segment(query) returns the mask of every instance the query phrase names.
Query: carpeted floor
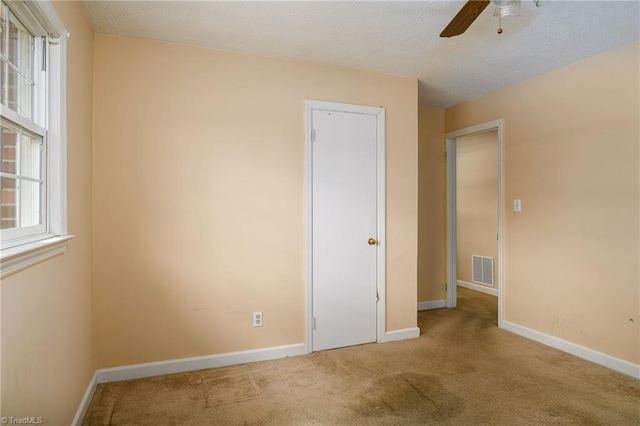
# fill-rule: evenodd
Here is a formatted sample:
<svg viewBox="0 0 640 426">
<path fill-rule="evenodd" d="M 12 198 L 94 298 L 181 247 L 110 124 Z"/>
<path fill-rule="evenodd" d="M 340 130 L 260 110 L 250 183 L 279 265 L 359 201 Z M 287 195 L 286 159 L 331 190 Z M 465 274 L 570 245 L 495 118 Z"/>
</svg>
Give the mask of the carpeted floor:
<svg viewBox="0 0 640 426">
<path fill-rule="evenodd" d="M 547 347 L 497 328 L 497 298 L 459 287 L 458 308 L 418 312 L 421 338 L 382 344 L 371 344 L 320 352 L 293 358 L 99 385 L 84 423 L 88 425 L 412 425 L 436 424 L 463 425 L 640 425 L 640 381 Z"/>
</svg>

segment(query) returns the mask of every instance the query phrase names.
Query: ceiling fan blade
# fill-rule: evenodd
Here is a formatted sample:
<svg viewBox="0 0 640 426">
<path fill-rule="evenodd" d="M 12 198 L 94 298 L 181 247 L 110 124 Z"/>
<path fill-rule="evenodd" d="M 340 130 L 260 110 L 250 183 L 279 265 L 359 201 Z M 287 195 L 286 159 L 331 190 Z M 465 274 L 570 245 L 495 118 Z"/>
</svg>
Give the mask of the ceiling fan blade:
<svg viewBox="0 0 640 426">
<path fill-rule="evenodd" d="M 445 29 L 440 33 L 440 37 L 451 37 L 459 35 L 465 32 L 468 28 L 490 3 L 490 0 L 469 0 L 455 16 Z"/>
</svg>

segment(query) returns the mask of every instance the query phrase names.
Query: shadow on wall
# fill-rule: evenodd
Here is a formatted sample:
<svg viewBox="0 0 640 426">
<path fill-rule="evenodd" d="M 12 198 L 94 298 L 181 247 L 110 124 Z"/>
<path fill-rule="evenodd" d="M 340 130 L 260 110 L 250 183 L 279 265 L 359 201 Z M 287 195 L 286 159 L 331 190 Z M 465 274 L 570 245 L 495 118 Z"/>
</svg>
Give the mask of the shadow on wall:
<svg viewBox="0 0 640 426">
<path fill-rule="evenodd" d="M 444 119 L 444 109 L 418 106 L 418 136 L 419 140 L 418 155 L 419 172 L 418 179 L 418 302 L 432 306 L 444 306 L 445 258 L 446 235 L 445 230 L 445 170 Z"/>
</svg>

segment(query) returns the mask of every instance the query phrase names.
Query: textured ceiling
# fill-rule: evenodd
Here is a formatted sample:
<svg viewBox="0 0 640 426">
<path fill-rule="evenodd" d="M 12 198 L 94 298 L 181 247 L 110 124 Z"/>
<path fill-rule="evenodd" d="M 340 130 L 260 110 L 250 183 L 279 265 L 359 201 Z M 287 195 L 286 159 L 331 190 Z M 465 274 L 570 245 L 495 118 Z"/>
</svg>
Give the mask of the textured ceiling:
<svg viewBox="0 0 640 426">
<path fill-rule="evenodd" d="M 489 6 L 463 35 L 448 39 L 439 38 L 439 34 L 465 2 L 458 1 L 411 1 L 375 2 L 371 1 L 253 2 L 225 1 L 101 1 L 89 0 L 84 2 L 95 32 L 169 41 L 233 51 L 350 67 L 419 78 L 420 104 L 447 107 L 485 94 L 505 86 L 640 39 L 640 3 L 636 1 L 563 1 L 541 0 L 538 8 L 531 0 L 522 0 L 520 17 L 503 19 L 504 34 L 497 35 L 497 18 L 493 17 L 493 5 Z"/>
</svg>

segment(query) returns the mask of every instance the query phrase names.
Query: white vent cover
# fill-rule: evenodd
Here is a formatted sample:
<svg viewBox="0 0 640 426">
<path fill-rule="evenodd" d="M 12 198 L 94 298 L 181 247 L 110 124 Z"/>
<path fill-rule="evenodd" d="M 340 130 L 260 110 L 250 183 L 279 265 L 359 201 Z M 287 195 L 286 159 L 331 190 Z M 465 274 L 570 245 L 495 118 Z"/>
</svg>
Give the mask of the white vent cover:
<svg viewBox="0 0 640 426">
<path fill-rule="evenodd" d="M 493 286 L 493 258 L 484 256 L 472 255 L 472 281 L 476 283 L 485 284 L 483 285 Z"/>
</svg>

